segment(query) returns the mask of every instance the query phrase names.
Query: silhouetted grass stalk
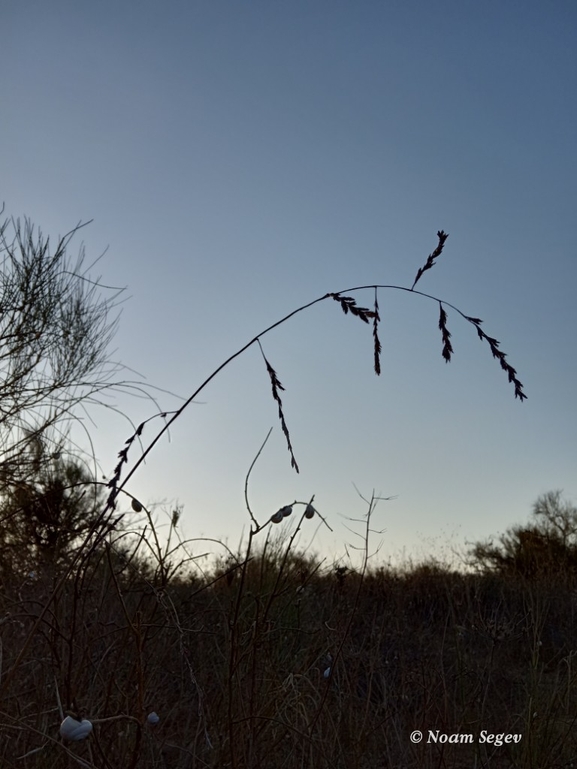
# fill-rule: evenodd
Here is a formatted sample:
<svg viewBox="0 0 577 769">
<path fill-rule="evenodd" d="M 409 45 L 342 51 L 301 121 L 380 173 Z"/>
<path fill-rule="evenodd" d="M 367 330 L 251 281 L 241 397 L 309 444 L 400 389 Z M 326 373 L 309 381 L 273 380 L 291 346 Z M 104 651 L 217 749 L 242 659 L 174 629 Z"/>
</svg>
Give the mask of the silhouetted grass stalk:
<svg viewBox="0 0 577 769">
<path fill-rule="evenodd" d="M 371 523 L 379 496 L 364 500 L 369 505 L 363 524 L 361 568 L 348 572 L 343 566 L 324 576 L 319 565 L 296 553 L 297 538 L 305 521 L 317 516 L 330 529 L 325 517 L 313 506 L 314 498 L 285 504 L 263 521 L 249 506 L 248 479 L 270 436 L 270 430 L 249 468 L 243 489 L 251 526 L 241 555 L 230 552 L 223 568 L 180 579 L 182 565 L 196 566 L 199 557 L 189 553 L 177 530 L 179 508 L 172 513 L 167 543 L 162 547 L 151 511 L 123 488 L 175 420 L 224 367 L 256 343 L 261 351 L 293 468 L 299 472 L 281 397 L 284 387 L 262 348 L 261 338 L 298 313 L 328 298 L 338 302 L 344 313 L 372 325 L 375 374 L 381 374 L 378 289 L 395 289 L 417 294 L 438 303 L 443 358 L 449 362 L 453 353 L 446 308 L 451 308 L 474 326 L 514 385 L 516 399 L 526 397 L 497 340 L 484 334 L 479 318 L 468 316 L 446 301 L 414 289 L 424 273 L 435 265 L 449 236 L 439 230 L 437 246 L 417 273 L 411 288 L 391 285 L 362 286 L 326 294 L 300 307 L 262 331 L 220 365 L 176 411 L 160 413 L 140 423 L 119 453 L 106 504 L 61 574 L 56 574 L 46 597 L 21 613 L 31 622 L 7 671 L 1 671 L 0 688 L 13 702 L 18 673 L 32 675 L 35 689 L 42 690 L 46 670 L 33 662 L 48 653 L 67 708 L 62 708 L 58 683 L 55 696 L 59 716 L 82 721 L 86 706 L 97 729 L 78 748 L 89 755 L 80 757 L 50 736 L 29 723 L 25 712 L 15 717 L 1 710 L 0 717 L 14 730 L 46 737 L 45 744 L 24 754 L 54 750 L 84 766 L 95 766 L 93 744 L 103 767 L 124 766 L 135 769 L 148 755 L 151 768 L 166 765 L 162 750 L 173 747 L 183 757 L 179 767 L 197 760 L 205 766 L 251 767 L 278 760 L 288 739 L 294 748 L 293 766 L 336 766 L 347 755 L 348 766 L 362 766 L 369 739 L 379 745 L 379 761 L 387 754 L 390 765 L 400 765 L 398 756 L 413 753 L 418 766 L 416 748 L 401 749 L 409 719 L 430 717 L 436 708 L 430 683 L 433 673 L 421 658 L 416 666 L 406 662 L 407 680 L 399 679 L 399 694 L 391 681 L 379 692 L 381 644 L 396 644 L 401 634 L 398 624 L 371 621 L 377 644 L 364 665 L 357 661 L 367 648 L 361 632 L 368 620 L 372 582 L 384 591 L 386 579 L 374 580 L 369 571 Z M 465 653 L 459 638 L 455 648 L 459 662 L 455 687 L 449 687 L 444 664 L 441 673 L 447 722 L 459 719 L 459 707 L 486 716 L 493 681 L 495 642 L 481 678 L 484 682 L 481 700 L 467 703 Z M 141 440 L 146 424 L 158 415 L 166 422 L 120 482 L 133 442 Z M 128 496 L 133 513 L 143 513 L 144 528 L 120 531 L 124 513 L 114 514 L 121 493 Z M 173 710 L 182 716 L 183 704 L 186 720 L 173 726 L 179 743 L 160 742 L 164 720 Z M 387 708 L 390 731 L 381 745 L 377 735 L 383 720 L 372 698 L 383 699 L 392 697 L 377 706 Z M 370 288 L 374 291 L 373 309 L 360 306 L 349 293 Z M 282 525 L 301 504 L 304 510 L 288 535 Z M 409 710 L 417 672 L 420 685 L 418 710 Z M 540 691 L 541 679 L 531 678 L 530 707 Z M 124 732 L 105 732 L 115 721 L 126 721 Z M 445 625 L 440 646 L 442 659 L 449 652 Z M 571 667 L 568 663 L 566 707 L 570 706 Z M 538 653 L 531 662 L 536 673 L 542 669 Z M 405 589 L 418 597 L 419 581 Z M 51 712 L 46 702 L 40 703 L 37 712 Z M 257 548 L 257 536 L 266 533 L 263 545 Z M 452 601 L 452 593 L 443 588 L 444 600 Z M 163 665 L 170 666 L 172 678 L 166 678 Z M 150 720 L 152 706 L 161 716 Z M 458 609 L 453 608 L 451 618 L 456 624 Z M 321 661 L 330 648 L 329 663 Z M 362 708 L 353 705 L 363 695 Z M 310 645 L 303 648 L 304 631 Z M 23 608 L 29 599 L 17 598 Z"/>
<path fill-rule="evenodd" d="M 178 410 L 174 411 L 166 423 L 148 445 L 120 484 L 123 466 L 128 462 L 128 452 L 134 438 L 141 435 L 145 422 L 141 423 L 133 436 L 126 441 L 126 446 L 119 454 L 119 459 L 112 478 L 109 482 L 110 492 L 106 509 L 113 509 L 118 492 L 124 487 L 164 434 L 202 391 L 223 369 L 253 345 L 259 344 L 271 382 L 273 396 L 278 405 L 281 424 L 291 458 L 291 465 L 298 473 L 298 467 L 291 443 L 289 430 L 285 420 L 279 391 L 284 389 L 280 382 L 276 373 L 264 355 L 260 340 L 268 333 L 299 313 L 327 299 L 331 298 L 339 303 L 344 313 L 353 315 L 368 324 L 373 319 L 374 357 L 374 370 L 377 375 L 381 374 L 380 359 L 381 346 L 378 335 L 378 324 L 379 320 L 377 295 L 378 289 L 388 289 L 404 291 L 422 296 L 438 303 L 440 307 L 439 327 L 442 333 L 443 347 L 442 356 L 449 363 L 453 350 L 447 325 L 447 316 L 444 306 L 449 307 L 474 326 L 480 339 L 488 342 L 494 358 L 498 359 L 501 366 L 506 372 L 515 389 L 515 397 L 522 401 L 527 397 L 523 391 L 523 386 L 516 376 L 516 370 L 507 363 L 505 354 L 499 348 L 499 341 L 489 336 L 481 329 L 482 320 L 465 314 L 451 303 L 428 294 L 415 290 L 415 286 L 424 272 L 433 266 L 437 257 L 442 253 L 448 234 L 441 230 L 437 233 L 439 241 L 437 247 L 429 256 L 424 266 L 419 269 L 411 288 L 401 286 L 376 284 L 352 287 L 338 292 L 329 292 L 314 300 L 303 305 L 269 326 L 230 356 L 207 377 Z M 359 307 L 354 298 L 346 295 L 350 292 L 359 291 L 373 288 L 375 294 L 374 309 Z M 166 417 L 168 412 L 164 412 L 159 416 Z"/>
</svg>

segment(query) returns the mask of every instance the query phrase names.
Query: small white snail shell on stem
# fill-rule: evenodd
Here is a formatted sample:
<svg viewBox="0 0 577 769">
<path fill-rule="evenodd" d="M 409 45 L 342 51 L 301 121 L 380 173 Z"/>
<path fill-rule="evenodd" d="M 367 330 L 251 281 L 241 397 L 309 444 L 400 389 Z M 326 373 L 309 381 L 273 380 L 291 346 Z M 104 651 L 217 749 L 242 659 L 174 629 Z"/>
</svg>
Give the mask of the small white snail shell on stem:
<svg viewBox="0 0 577 769">
<path fill-rule="evenodd" d="M 78 721 L 70 716 L 67 716 L 62 722 L 60 726 L 60 733 L 63 738 L 70 741 L 78 741 L 86 738 L 92 730 L 93 726 L 89 720 L 85 719 Z"/>
</svg>

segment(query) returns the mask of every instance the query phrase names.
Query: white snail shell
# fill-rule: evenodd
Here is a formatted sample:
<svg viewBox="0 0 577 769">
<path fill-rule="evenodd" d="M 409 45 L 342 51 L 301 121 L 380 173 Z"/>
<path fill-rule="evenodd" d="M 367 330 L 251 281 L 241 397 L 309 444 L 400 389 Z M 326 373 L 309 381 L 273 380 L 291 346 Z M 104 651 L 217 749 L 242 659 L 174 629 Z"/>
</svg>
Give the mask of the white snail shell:
<svg viewBox="0 0 577 769">
<path fill-rule="evenodd" d="M 155 725 L 159 723 L 160 719 L 157 713 L 153 711 L 147 717 L 147 722 L 152 725 Z"/>
<path fill-rule="evenodd" d="M 78 741 L 86 738 L 92 730 L 93 726 L 89 720 L 85 719 L 78 721 L 70 716 L 67 716 L 62 722 L 60 726 L 60 733 L 63 738 L 70 741 Z"/>
</svg>

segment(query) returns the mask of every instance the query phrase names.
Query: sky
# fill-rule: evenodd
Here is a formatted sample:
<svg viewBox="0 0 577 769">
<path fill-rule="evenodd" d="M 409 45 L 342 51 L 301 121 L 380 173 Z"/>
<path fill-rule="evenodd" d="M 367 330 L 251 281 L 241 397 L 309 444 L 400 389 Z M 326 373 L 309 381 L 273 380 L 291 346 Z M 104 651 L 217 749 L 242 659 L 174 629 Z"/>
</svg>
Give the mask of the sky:
<svg viewBox="0 0 577 769">
<path fill-rule="evenodd" d="M 327 293 L 376 283 L 410 288 L 442 230 L 450 233 L 443 253 L 420 280 L 417 288 L 483 320 L 484 331 L 497 338 L 529 396 L 523 403 L 474 327 L 447 306 L 454 356 L 449 365 L 443 361 L 438 302 L 394 288 L 379 290 L 382 375 L 374 374 L 371 328 L 325 299 L 260 338 L 263 350 L 283 386 L 283 408 L 300 474 L 292 469 L 262 353 L 255 344 L 223 369 L 186 409 L 125 488 L 155 509 L 165 532 L 170 509 L 180 503 L 182 537 L 214 537 L 235 548 L 250 527 L 244 496 L 246 474 L 269 430 L 274 429 L 249 478 L 249 504 L 261 524 L 281 506 L 311 498 L 334 532 L 307 520 L 298 544 L 329 558 L 340 558 L 360 541 L 370 495 L 392 498 L 379 503 L 372 518 L 374 563 L 448 553 L 527 521 L 537 496 L 556 488 L 577 505 L 576 218 L 577 186 L 577 7 L 572 0 L 475 3 L 461 0 L 234 2 L 227 0 L 80 3 L 64 0 L 7 0 L 2 7 L 0 173 L 5 216 L 28 217 L 54 240 L 81 222 L 93 220 L 70 244 L 73 257 L 83 241 L 88 263 L 102 255 L 92 274 L 127 290 L 112 355 L 156 389 L 160 410 L 177 409 L 223 361 L 280 318 Z M 85 419 L 103 474 L 110 478 L 118 452 L 133 432 L 128 421 L 107 407 Z M 157 412 L 151 401 L 118 395 L 115 405 L 136 424 Z M 354 292 L 358 305 L 372 306 L 374 290 Z M 163 423 L 149 422 L 142 436 L 146 447 Z M 217 545 L 196 541 L 193 552 L 219 551 Z"/>
</svg>

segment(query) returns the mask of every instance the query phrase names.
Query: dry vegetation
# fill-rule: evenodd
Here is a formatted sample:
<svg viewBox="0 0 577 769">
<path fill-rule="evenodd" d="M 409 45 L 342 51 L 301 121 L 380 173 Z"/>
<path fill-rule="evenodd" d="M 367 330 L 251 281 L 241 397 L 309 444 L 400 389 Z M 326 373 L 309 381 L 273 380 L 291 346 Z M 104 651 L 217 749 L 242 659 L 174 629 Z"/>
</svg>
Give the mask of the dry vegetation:
<svg viewBox="0 0 577 769">
<path fill-rule="evenodd" d="M 112 542 L 92 549 L 82 563 L 59 584 L 59 574 L 6 575 L 0 590 L 4 658 L 0 750 L 1 767 L 226 767 L 361 767 L 569 767 L 577 754 L 574 651 L 577 628 L 577 583 L 573 572 L 553 575 L 547 567 L 529 577 L 510 567 L 505 573 L 460 573 L 428 564 L 401 571 L 368 568 L 366 557 L 358 570 L 329 567 L 294 549 L 292 533 L 307 522 L 304 512 L 293 528 L 266 523 L 241 555 L 231 553 L 203 572 L 200 559 L 190 559 L 190 543 L 176 543 L 178 513 L 171 520 L 172 546 L 160 547 L 150 526 L 146 537 L 117 533 Z M 412 744 L 409 738 L 414 729 L 475 735 L 474 744 Z M 62 741 L 58 729 L 64 715 L 90 719 L 94 727 L 87 740 Z M 476 741 L 481 731 L 522 734 L 521 742 L 498 747 Z M 154 711 L 161 719 L 154 726 L 146 718 Z"/>
</svg>

